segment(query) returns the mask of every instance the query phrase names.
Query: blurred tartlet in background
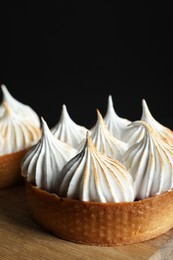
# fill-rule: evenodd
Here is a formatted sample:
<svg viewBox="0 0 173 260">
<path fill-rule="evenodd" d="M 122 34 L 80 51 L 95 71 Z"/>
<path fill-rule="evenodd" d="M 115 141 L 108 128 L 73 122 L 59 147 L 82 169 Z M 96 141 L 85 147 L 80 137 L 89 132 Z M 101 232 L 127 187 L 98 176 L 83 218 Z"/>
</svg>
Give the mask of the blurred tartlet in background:
<svg viewBox="0 0 173 260">
<path fill-rule="evenodd" d="M 41 133 L 41 128 L 39 116 L 37 114 L 31 107 L 20 102 L 13 97 L 9 92 L 5 85 L 1 85 L 2 99 L 0 105 L 0 189 L 3 189 L 9 187 L 18 183 L 22 180 L 20 172 L 20 166 L 21 160 L 28 150 L 40 139 Z"/>
</svg>

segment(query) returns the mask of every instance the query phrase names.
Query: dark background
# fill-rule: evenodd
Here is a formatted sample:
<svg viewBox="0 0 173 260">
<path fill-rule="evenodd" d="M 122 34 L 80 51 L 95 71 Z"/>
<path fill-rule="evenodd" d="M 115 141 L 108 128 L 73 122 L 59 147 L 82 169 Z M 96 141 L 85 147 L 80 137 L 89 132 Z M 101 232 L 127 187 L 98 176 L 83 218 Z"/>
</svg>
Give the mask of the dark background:
<svg viewBox="0 0 173 260">
<path fill-rule="evenodd" d="M 20 3 L 13 1 L 13 3 L 4 5 L 0 7 L 1 26 L 0 37 L 1 41 L 0 62 L 1 66 L 0 73 L 0 84 L 5 84 L 9 91 L 17 100 L 29 105 L 41 116 L 46 120 L 50 127 L 58 122 L 61 110 L 62 104 L 66 104 L 70 116 L 76 123 L 90 127 L 96 122 L 96 107 L 104 115 L 106 111 L 108 95 L 112 94 L 115 110 L 119 116 L 133 120 L 140 119 L 142 110 L 141 102 L 144 97 L 154 118 L 173 129 L 173 96 L 172 92 L 173 80 L 173 40 L 172 36 L 173 25 L 171 1 L 164 1 L 159 5 L 146 5 L 146 1 L 138 1 L 138 4 L 130 0 L 128 4 L 123 1 L 99 1 L 69 1 L 56 5 L 49 1 L 43 2 L 39 5 L 24 1 Z"/>
</svg>

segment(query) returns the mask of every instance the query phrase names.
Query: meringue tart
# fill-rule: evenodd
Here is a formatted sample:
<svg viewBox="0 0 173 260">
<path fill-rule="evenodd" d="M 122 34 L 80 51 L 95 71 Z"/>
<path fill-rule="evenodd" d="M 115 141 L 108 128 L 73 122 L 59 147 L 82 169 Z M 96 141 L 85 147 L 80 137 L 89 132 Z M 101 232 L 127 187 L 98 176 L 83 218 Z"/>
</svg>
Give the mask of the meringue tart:
<svg viewBox="0 0 173 260">
<path fill-rule="evenodd" d="M 127 147 L 119 160 L 115 158 L 111 158 L 108 147 L 110 139 L 113 140 L 106 128 L 99 113 L 98 114 L 98 121 L 95 127 L 86 133 L 85 144 L 73 155 L 70 149 L 59 148 L 63 144 L 57 142 L 55 146 L 55 138 L 44 120 L 42 120 L 43 130 L 41 139 L 23 158 L 21 164 L 21 174 L 25 180 L 28 208 L 33 219 L 47 231 L 62 239 L 73 242 L 90 245 L 107 246 L 123 245 L 136 243 L 148 240 L 156 237 L 166 232 L 173 227 L 173 147 L 153 128 L 154 126 L 143 120 L 131 122 L 124 131 L 123 135 L 127 137 L 130 132 L 136 134 L 133 138 L 134 143 Z M 104 140 L 104 149 L 99 151 L 99 144 Z M 64 159 L 67 154 L 68 158 Z M 60 163 L 61 167 L 57 167 Z"/>
<path fill-rule="evenodd" d="M 41 134 L 41 130 L 38 116 L 30 107 L 25 105 L 14 99 L 8 91 L 4 84 L 1 87 L 3 95 L 3 99 L 0 105 L 0 160 L 0 189 L 6 188 L 19 183 L 24 180 L 21 177 L 21 167 L 20 169 L 21 160 L 28 151 L 34 144 L 38 142 Z"/>
</svg>

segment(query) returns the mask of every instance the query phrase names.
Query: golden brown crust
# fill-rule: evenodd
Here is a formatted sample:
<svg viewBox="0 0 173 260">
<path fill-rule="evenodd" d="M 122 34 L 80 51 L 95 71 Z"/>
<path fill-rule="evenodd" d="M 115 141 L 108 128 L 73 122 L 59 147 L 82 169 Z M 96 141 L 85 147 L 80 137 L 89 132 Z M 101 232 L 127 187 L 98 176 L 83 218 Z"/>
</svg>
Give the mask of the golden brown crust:
<svg viewBox="0 0 173 260">
<path fill-rule="evenodd" d="M 18 183 L 22 181 L 23 179 L 21 175 L 21 171 L 20 164 L 23 157 L 29 149 L 29 148 L 22 150 L 17 152 L 5 155 L 0 156 L 0 189 L 3 189 L 9 187 Z"/>
<path fill-rule="evenodd" d="M 76 200 L 72 200 L 65 198 L 61 198 L 54 194 L 42 190 L 31 184 L 26 181 L 26 191 L 29 210 L 33 218 L 45 229 L 60 238 L 73 242 L 91 245 L 108 246 L 122 245 L 135 243 L 147 240 L 155 237 L 164 233 L 173 227 L 173 191 L 167 192 L 161 195 L 134 202 L 120 203 L 108 203 L 84 202 Z"/>
</svg>

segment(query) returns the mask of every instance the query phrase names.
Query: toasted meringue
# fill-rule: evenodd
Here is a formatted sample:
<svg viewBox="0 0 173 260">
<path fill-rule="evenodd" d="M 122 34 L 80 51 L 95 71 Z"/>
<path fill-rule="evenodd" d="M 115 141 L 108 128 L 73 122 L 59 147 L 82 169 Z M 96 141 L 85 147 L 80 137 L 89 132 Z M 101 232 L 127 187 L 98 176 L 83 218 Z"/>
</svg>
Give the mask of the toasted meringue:
<svg viewBox="0 0 173 260">
<path fill-rule="evenodd" d="M 124 166 L 118 161 L 106 156 L 101 153 L 96 149 L 88 132 L 86 142 L 82 151 L 69 161 L 63 168 L 60 174 L 60 177 L 57 183 L 58 190 L 57 192 L 59 196 L 86 201 L 108 202 L 112 202 L 133 201 L 134 197 L 133 182 L 130 174 L 126 170 Z"/>
<path fill-rule="evenodd" d="M 108 156 L 109 156 L 114 159 L 121 161 L 122 156 L 127 149 L 128 149 L 128 145 L 124 142 L 114 137 L 108 129 L 101 114 L 97 108 L 97 121 L 95 125 L 92 129 L 91 132 L 91 136 L 92 140 L 98 151 L 99 151 Z"/>
<path fill-rule="evenodd" d="M 131 121 L 127 119 L 119 117 L 115 111 L 113 104 L 112 96 L 110 94 L 108 97 L 108 102 L 107 109 L 106 113 L 104 117 L 104 120 L 107 127 L 114 137 L 120 140 L 124 140 L 122 138 L 124 130 L 126 130 L 127 126 L 127 125 L 131 123 Z"/>
<path fill-rule="evenodd" d="M 142 120 L 148 123 L 153 130 L 159 134 L 161 138 L 165 140 L 169 145 L 173 146 L 173 134 L 172 130 L 164 126 L 154 119 L 154 118 L 149 110 L 145 99 L 143 99 L 142 102 L 142 106 L 143 110 L 142 114 L 141 119 Z"/>
<path fill-rule="evenodd" d="M 136 243 L 154 238 L 170 230 L 173 226 L 173 155 L 173 147 L 167 143 L 167 136 L 165 139 L 165 129 L 161 129 L 162 136 L 157 124 L 148 122 L 148 117 L 143 116 L 141 120 L 133 122 L 128 122 L 118 118 L 115 113 L 115 121 L 114 115 L 111 95 L 109 101 L 111 107 L 106 120 L 109 127 L 106 126 L 99 111 L 96 125 L 91 129 L 87 131 L 84 139 L 78 134 L 79 139 L 72 143 L 75 127 L 70 126 L 71 123 L 67 121 L 64 128 L 60 128 L 67 141 L 68 132 L 69 130 L 71 145 L 76 146 L 78 152 L 69 160 L 64 165 L 59 173 L 58 178 L 55 178 L 54 193 L 42 189 L 35 185 L 35 177 L 31 174 L 35 172 L 35 166 L 30 170 L 27 166 L 23 175 L 25 179 L 27 200 L 28 208 L 34 220 L 46 230 L 58 237 L 68 241 L 90 245 L 109 246 L 122 245 Z M 115 154 L 110 151 L 117 148 L 113 144 L 118 144 L 112 137 L 110 131 L 115 123 L 118 130 L 115 132 L 114 137 L 124 142 L 126 141 L 128 146 L 127 150 L 123 151 L 121 162 L 110 157 Z M 45 171 L 41 163 L 39 174 L 43 176 Z M 55 166 L 53 165 L 49 180 L 53 179 L 53 174 Z M 40 159 L 30 156 L 29 161 Z M 28 180 L 29 172 L 32 178 Z M 79 150 L 79 144 L 83 145 Z M 43 150 L 43 157 L 46 150 Z M 109 120 L 113 123 L 108 124 Z M 105 155 L 108 152 L 109 156 Z"/>
<path fill-rule="evenodd" d="M 13 98 L 8 91 L 4 84 L 1 87 L 3 95 L 2 100 L 0 106 L 0 152 L 0 189 L 6 188 L 16 184 L 22 181 L 20 170 L 20 164 L 21 160 L 28 150 L 36 143 L 37 143 L 41 135 L 41 130 L 38 116 L 30 107 L 23 104 Z"/>
<path fill-rule="evenodd" d="M 122 163 L 131 174 L 134 180 L 135 198 L 136 200 L 147 198 L 155 195 L 159 195 L 173 188 L 173 148 L 161 138 L 160 139 L 160 134 L 155 131 L 149 124 L 143 121 L 136 121 L 131 124 L 136 128 L 138 125 L 140 129 L 142 126 L 144 131 L 144 136 L 141 141 L 131 146 L 125 153 L 122 159 Z"/>
<path fill-rule="evenodd" d="M 76 148 L 80 143 L 81 141 L 85 139 L 87 129 L 83 126 L 76 124 L 70 117 L 65 104 L 63 104 L 61 114 L 59 121 L 51 130 L 54 135 L 60 140 Z"/>
<path fill-rule="evenodd" d="M 40 120 L 38 116 L 34 110 L 29 106 L 22 103 L 17 100 L 11 95 L 7 89 L 7 87 L 3 84 L 2 83 L 1 88 L 3 96 L 2 98 L 2 102 L 0 106 L 0 117 L 3 116 L 3 115 L 5 111 L 5 107 L 3 105 L 4 101 L 12 111 L 16 114 L 20 116 L 26 121 L 26 120 L 36 126 L 34 127 L 40 128 Z"/>
<path fill-rule="evenodd" d="M 34 123 L 28 121 L 24 121 L 19 115 L 12 111 L 12 110 L 5 101 L 4 101 L 0 107 L 4 107 L 4 111 L 0 118 L 0 131 L 1 135 L 3 138 L 3 150 L 1 147 L 0 151 L 0 155 L 8 154 L 11 153 L 19 151 L 27 148 L 31 146 L 37 142 L 40 137 L 40 129 L 36 127 L 32 124 Z"/>
<path fill-rule="evenodd" d="M 169 145 L 173 146 L 173 131 L 170 129 L 161 124 L 157 121 L 154 118 L 149 110 L 145 99 L 142 99 L 142 115 L 140 120 L 146 122 L 152 129 L 154 131 L 158 134 L 159 134 L 161 139 L 165 140 Z M 144 136 L 145 135 L 145 131 L 143 127 L 138 125 L 137 127 L 131 127 L 130 123 L 125 131 L 123 131 L 122 136 L 123 141 L 125 142 L 130 146 L 134 144 L 139 142 Z"/>
<path fill-rule="evenodd" d="M 125 130 L 124 132 L 123 130 L 122 138 L 124 141 L 128 146 L 129 147 L 137 143 L 144 137 L 145 131 L 143 126 L 141 125 L 135 125 L 132 123 L 130 123 Z"/>
<path fill-rule="evenodd" d="M 43 118 L 41 118 L 42 122 L 42 134 L 41 138 L 37 144 L 26 154 L 21 163 L 21 175 L 34 184 L 39 188 L 43 189 L 50 192 L 54 192 L 55 188 L 55 184 L 58 182 L 59 174 L 62 168 L 66 162 L 76 155 L 77 152 L 76 149 L 61 141 L 54 136 L 49 129 L 47 124 Z"/>
</svg>

